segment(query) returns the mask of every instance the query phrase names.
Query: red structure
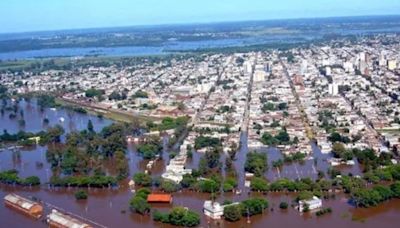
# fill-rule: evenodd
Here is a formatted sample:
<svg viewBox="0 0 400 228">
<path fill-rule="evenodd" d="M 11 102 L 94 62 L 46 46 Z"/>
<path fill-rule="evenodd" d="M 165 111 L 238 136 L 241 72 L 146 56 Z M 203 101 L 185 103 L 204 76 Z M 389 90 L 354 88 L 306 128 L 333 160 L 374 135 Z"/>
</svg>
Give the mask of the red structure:
<svg viewBox="0 0 400 228">
<path fill-rule="evenodd" d="M 147 202 L 150 203 L 172 203 L 172 195 L 170 194 L 149 194 L 147 198 Z"/>
</svg>

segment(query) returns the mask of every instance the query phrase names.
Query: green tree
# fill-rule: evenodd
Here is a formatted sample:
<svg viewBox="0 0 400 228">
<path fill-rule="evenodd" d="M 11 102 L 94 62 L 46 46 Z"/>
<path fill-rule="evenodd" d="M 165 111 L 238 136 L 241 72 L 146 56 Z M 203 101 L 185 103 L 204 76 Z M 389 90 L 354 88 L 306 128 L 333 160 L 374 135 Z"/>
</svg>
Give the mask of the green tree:
<svg viewBox="0 0 400 228">
<path fill-rule="evenodd" d="M 86 192 L 82 190 L 79 190 L 75 192 L 74 195 L 76 200 L 84 200 L 88 198 L 88 196 L 87 192 Z"/>
<path fill-rule="evenodd" d="M 200 225 L 200 216 L 194 212 L 188 210 L 182 207 L 174 207 L 169 214 L 169 220 L 170 224 L 178 226 L 185 226 L 190 227 L 197 226 L 199 223 Z"/>
<path fill-rule="evenodd" d="M 253 153 L 249 153 L 245 156 L 247 156 L 245 164 L 245 171 L 248 172 L 254 173 L 257 176 L 262 176 L 267 169 L 267 157 L 266 153 L 261 153 L 251 152 Z"/>
<path fill-rule="evenodd" d="M 346 149 L 342 143 L 335 142 L 332 147 L 332 150 L 334 157 L 339 158 L 343 158 L 344 155 L 346 151 Z"/>
<path fill-rule="evenodd" d="M 280 209 L 284 209 L 283 210 L 288 208 L 288 203 L 286 202 L 281 202 L 279 206 Z"/>
<path fill-rule="evenodd" d="M 266 179 L 262 177 L 254 177 L 251 181 L 251 182 L 250 186 L 251 190 L 255 191 L 259 191 L 263 192 L 268 191 L 268 183 Z"/>
<path fill-rule="evenodd" d="M 251 216 L 253 215 L 260 214 L 267 208 L 269 204 L 267 200 L 262 198 L 251 198 L 241 202 L 241 211 L 243 216 L 247 216 L 247 215 Z"/>
<path fill-rule="evenodd" d="M 147 200 L 141 197 L 135 196 L 131 199 L 130 204 L 130 208 L 131 210 L 140 214 L 145 214 L 149 212 L 151 207 L 150 206 L 147 202 Z"/>
<path fill-rule="evenodd" d="M 394 197 L 399 198 L 400 198 L 400 182 L 397 182 L 395 183 L 391 185 L 390 184 L 390 188 L 392 192 Z"/>
<path fill-rule="evenodd" d="M 240 205 L 231 205 L 224 207 L 223 215 L 225 220 L 233 222 L 240 220 L 240 219 L 242 216 L 241 209 Z"/>
<path fill-rule="evenodd" d="M 87 126 L 88 131 L 90 132 L 94 132 L 94 128 L 93 124 L 91 120 L 89 120 Z"/>
<path fill-rule="evenodd" d="M 134 173 L 133 179 L 135 183 L 135 184 L 145 187 L 151 186 L 152 182 L 152 179 L 150 175 L 149 174 L 141 173 L 136 173 L 135 175 Z"/>
<path fill-rule="evenodd" d="M 175 182 L 168 180 L 162 180 L 161 185 L 161 189 L 166 192 L 170 193 L 178 191 L 179 187 Z"/>
</svg>

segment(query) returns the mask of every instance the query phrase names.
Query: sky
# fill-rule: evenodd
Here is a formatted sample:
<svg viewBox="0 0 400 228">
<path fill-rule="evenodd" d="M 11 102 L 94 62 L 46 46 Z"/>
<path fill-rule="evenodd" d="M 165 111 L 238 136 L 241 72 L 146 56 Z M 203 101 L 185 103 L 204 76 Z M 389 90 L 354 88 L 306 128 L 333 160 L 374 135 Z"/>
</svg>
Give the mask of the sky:
<svg viewBox="0 0 400 228">
<path fill-rule="evenodd" d="M 232 21 L 259 20 L 297 18 L 378 15 L 391 15 L 400 14 L 400 0 L 269 0 L 0 0 L 0 33 L 6 33 L 86 28 L 113 27 L 143 25 L 177 24 L 186 23 L 202 23 Z"/>
</svg>

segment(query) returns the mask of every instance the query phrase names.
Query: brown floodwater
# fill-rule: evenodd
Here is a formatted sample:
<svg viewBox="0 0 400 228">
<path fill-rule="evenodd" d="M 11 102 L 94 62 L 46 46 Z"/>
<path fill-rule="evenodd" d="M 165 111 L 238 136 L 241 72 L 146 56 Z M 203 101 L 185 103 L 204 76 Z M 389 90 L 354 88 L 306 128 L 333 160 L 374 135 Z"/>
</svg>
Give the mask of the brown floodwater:
<svg viewBox="0 0 400 228">
<path fill-rule="evenodd" d="M 248 192 L 244 187 L 244 173 L 243 168 L 247 151 L 247 135 L 242 133 L 241 138 L 243 146 L 237 154 L 234 164 L 239 176 L 239 187 L 243 190 L 242 194 L 224 193 L 217 197 L 217 202 L 222 202 L 226 199 L 233 201 L 240 201 L 252 196 L 264 197 L 270 202 L 270 208 L 264 214 L 251 217 L 249 221 L 245 218 L 238 222 L 213 221 L 205 217 L 202 213 L 202 208 L 204 201 L 210 198 L 209 194 L 186 191 L 175 193 L 173 205 L 154 204 L 152 208 L 166 212 L 174 206 L 181 206 L 190 208 L 201 214 L 201 227 L 295 227 L 320 228 L 353 227 L 357 228 L 394 227 L 400 223 L 400 200 L 396 199 L 383 203 L 376 207 L 367 209 L 355 208 L 349 204 L 345 194 L 338 194 L 335 199 L 323 200 L 323 207 L 332 207 L 333 213 L 318 217 L 314 214 L 301 214 L 295 209 L 291 207 L 283 212 L 278 206 L 281 201 L 285 201 L 291 204 L 296 194 L 271 193 L 264 195 Z M 13 192 L 26 197 L 33 197 L 53 206 L 60 208 L 70 213 L 81 216 L 107 227 L 171 227 L 164 224 L 153 222 L 150 216 L 143 216 L 129 212 L 128 203 L 132 195 L 125 180 L 118 188 L 89 189 L 89 199 L 78 203 L 73 196 L 77 188 L 51 188 L 45 184 L 40 187 L 24 187 L 5 185 L 0 184 L 0 197 L 3 198 L 7 194 Z M 67 132 L 86 128 L 89 118 L 93 121 L 96 131 L 113 122 L 106 119 L 101 120 L 94 116 L 87 114 L 80 114 L 61 109 L 54 110 L 46 109 L 42 113 L 32 101 L 29 105 L 21 101 L 20 105 L 24 112 L 26 123 L 24 130 L 35 132 L 43 130 L 43 117 L 50 118 L 50 125 L 61 123 L 65 128 Z M 16 152 L 5 150 L 0 153 L 0 171 L 16 168 L 22 177 L 38 175 L 44 184 L 52 174 L 50 166 L 46 161 L 45 155 L 47 147 L 36 146 L 34 147 L 24 148 Z M 268 153 L 270 168 L 265 175 L 270 181 L 282 177 L 293 179 L 308 177 L 316 178 L 316 170 L 326 171 L 329 166 L 326 160 L 330 155 L 321 154 L 316 145 L 312 145 L 313 149 L 313 155 L 318 161 L 308 160 L 303 163 L 295 163 L 286 165 L 279 171 L 271 166 L 271 162 L 283 157 L 276 148 L 266 148 L 258 150 Z M 34 220 L 7 207 L 0 203 L 0 227 L 48 227 L 43 220 Z M 137 153 L 134 145 L 128 145 L 127 155 L 129 162 L 131 176 L 138 171 L 143 171 L 147 163 Z M 169 140 L 165 137 L 163 159 L 158 161 L 152 170 L 154 177 L 163 174 L 168 157 L 167 146 Z M 10 120 L 7 113 L 0 120 L 0 129 L 6 129 L 11 133 L 17 132 L 20 128 L 16 120 Z M 354 167 L 344 166 L 338 168 L 344 173 L 361 174 L 360 168 L 357 163 Z M 194 153 L 193 159 L 187 164 L 195 169 L 202 154 Z M 110 174 L 114 173 L 113 161 L 107 161 L 105 167 Z M 64 122 L 59 121 L 60 117 L 65 118 Z M 48 213 L 51 207 L 46 207 Z M 223 155 L 221 161 L 225 160 Z"/>
</svg>

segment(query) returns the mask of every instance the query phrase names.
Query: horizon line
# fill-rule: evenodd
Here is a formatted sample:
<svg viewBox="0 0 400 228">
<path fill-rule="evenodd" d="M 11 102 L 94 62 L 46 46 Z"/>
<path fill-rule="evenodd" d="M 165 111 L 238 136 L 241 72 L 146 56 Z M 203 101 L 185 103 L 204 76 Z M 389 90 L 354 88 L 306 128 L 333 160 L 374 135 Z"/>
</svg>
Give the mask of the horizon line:
<svg viewBox="0 0 400 228">
<path fill-rule="evenodd" d="M 0 32 L 0 35 L 8 35 L 23 34 L 35 33 L 58 32 L 63 32 L 85 30 L 89 30 L 112 29 L 137 28 L 137 29 L 142 28 L 162 27 L 175 26 L 179 26 L 202 25 L 222 24 L 237 23 L 259 22 L 276 21 L 284 21 L 297 20 L 320 19 L 325 19 L 346 18 L 381 17 L 400 17 L 400 14 L 369 14 L 367 15 L 355 15 L 337 16 L 315 17 L 304 17 L 282 18 L 259 19 L 249 20 L 227 20 L 204 22 L 193 22 L 187 23 L 183 22 L 159 24 L 148 24 L 128 25 L 116 26 L 112 27 L 108 26 L 74 28 L 57 29 L 41 30 L 34 30 L 15 32 Z"/>
</svg>

